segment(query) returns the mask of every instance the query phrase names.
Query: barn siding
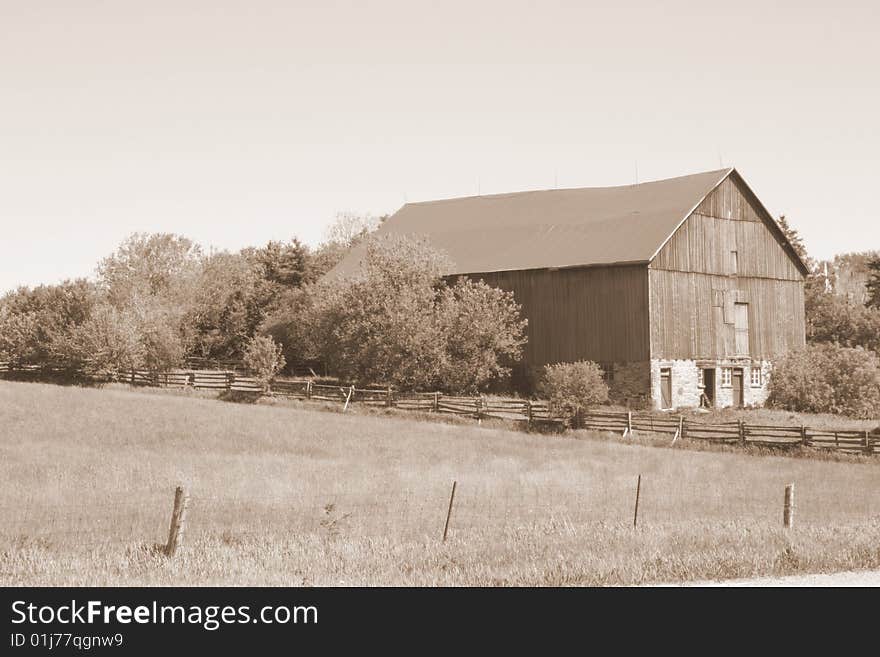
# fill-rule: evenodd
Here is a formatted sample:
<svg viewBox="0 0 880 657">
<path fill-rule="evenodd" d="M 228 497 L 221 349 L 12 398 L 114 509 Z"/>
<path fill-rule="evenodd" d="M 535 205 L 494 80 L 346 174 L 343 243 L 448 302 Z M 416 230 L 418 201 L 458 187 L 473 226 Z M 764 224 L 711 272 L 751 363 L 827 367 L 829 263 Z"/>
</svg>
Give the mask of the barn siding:
<svg viewBox="0 0 880 657">
<path fill-rule="evenodd" d="M 649 274 L 650 299 L 652 316 L 651 329 L 652 357 L 657 358 L 700 359 L 720 359 L 741 356 L 736 351 L 733 304 L 738 302 L 748 303 L 750 357 L 754 359 L 771 359 L 805 344 L 803 283 L 799 281 L 783 281 L 761 278 L 735 277 L 650 269 Z"/>
<path fill-rule="evenodd" d="M 530 270 L 469 274 L 470 278 L 513 292 L 516 300 L 522 307 L 522 315 L 528 319 L 528 340 L 523 360 L 527 367 L 586 359 L 601 362 L 624 362 L 645 361 L 649 360 L 648 284 L 646 266 L 629 266 L 590 267 L 554 270 Z"/>
</svg>

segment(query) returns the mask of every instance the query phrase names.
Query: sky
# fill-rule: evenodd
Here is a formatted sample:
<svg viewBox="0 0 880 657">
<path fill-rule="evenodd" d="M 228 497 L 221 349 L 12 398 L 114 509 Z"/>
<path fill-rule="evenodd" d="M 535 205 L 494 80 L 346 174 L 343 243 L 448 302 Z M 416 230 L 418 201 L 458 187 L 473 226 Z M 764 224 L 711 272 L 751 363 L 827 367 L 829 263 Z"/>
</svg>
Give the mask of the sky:
<svg viewBox="0 0 880 657">
<path fill-rule="evenodd" d="M 178 232 L 208 247 L 231 250 L 294 237 L 316 245 L 337 212 L 390 214 L 409 201 L 548 188 L 618 185 L 735 166 L 771 212 L 788 216 L 815 257 L 880 248 L 880 223 L 874 199 L 880 165 L 880 3 L 744 0 L 726 4 L 692 0 L 577 2 L 466 1 L 300 2 L 294 0 L 0 1 L 0 290 L 93 275 L 96 263 L 133 232 Z"/>
</svg>

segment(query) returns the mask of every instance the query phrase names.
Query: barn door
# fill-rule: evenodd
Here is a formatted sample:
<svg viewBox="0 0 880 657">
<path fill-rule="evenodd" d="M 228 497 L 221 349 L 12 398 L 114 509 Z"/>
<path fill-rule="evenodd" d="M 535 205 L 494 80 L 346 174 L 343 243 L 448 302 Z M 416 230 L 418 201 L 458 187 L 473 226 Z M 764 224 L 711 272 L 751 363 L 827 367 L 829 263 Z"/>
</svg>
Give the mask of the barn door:
<svg viewBox="0 0 880 657">
<path fill-rule="evenodd" d="M 734 407 L 739 408 L 743 407 L 744 380 L 742 368 L 734 368 L 732 374 L 733 404 Z"/>
<path fill-rule="evenodd" d="M 672 408 L 672 393 L 671 372 L 671 368 L 661 368 L 660 372 L 661 404 L 661 409 L 668 409 Z"/>
<path fill-rule="evenodd" d="M 748 309 L 748 304 L 738 302 L 734 304 L 735 342 L 736 355 L 745 356 L 749 355 L 749 332 Z"/>
</svg>

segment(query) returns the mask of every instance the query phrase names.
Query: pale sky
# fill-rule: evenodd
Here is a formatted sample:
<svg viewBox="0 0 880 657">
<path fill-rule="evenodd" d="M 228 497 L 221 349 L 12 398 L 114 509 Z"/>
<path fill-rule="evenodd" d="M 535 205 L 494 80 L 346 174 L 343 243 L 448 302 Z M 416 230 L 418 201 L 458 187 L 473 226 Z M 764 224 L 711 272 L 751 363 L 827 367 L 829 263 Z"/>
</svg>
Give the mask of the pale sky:
<svg viewBox="0 0 880 657">
<path fill-rule="evenodd" d="M 880 225 L 875 198 L 880 170 L 880 3 L 746 0 L 730 4 L 700 1 L 494 2 L 196 0 L 0 0 L 0 290 L 92 274 L 96 263 L 133 231 L 180 233 L 210 247 L 233 249 L 296 236 L 314 245 L 337 212 L 390 213 L 408 201 L 533 189 L 613 185 L 644 181 L 735 165 L 771 211 L 788 215 L 815 257 L 880 247 Z"/>
</svg>

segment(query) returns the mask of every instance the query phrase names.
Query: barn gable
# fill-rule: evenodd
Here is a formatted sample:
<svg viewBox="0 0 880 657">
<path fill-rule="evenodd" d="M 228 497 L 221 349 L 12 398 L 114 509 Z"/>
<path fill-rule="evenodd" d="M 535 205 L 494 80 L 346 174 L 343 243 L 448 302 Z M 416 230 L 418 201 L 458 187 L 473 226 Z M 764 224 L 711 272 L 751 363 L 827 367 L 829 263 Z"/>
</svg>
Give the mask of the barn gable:
<svg viewBox="0 0 880 657">
<path fill-rule="evenodd" d="M 798 256 L 776 222 L 735 170 L 731 170 L 712 191 L 703 198 L 651 258 L 651 267 L 657 269 L 724 275 L 735 275 L 798 281 L 808 274 L 808 269 Z"/>
</svg>

